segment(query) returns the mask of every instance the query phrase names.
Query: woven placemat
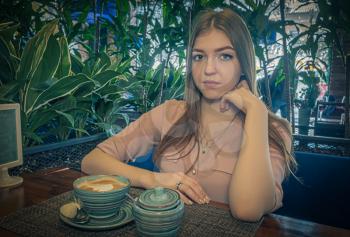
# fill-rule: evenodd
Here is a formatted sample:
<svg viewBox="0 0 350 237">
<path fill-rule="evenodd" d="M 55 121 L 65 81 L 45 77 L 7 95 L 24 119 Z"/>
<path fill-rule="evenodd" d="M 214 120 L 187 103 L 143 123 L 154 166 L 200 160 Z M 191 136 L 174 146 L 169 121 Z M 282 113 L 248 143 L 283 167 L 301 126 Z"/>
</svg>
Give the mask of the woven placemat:
<svg viewBox="0 0 350 237">
<path fill-rule="evenodd" d="M 59 207 L 72 199 L 72 192 L 67 192 L 36 205 L 21 209 L 11 214 L 0 219 L 0 226 L 5 229 L 9 230 L 23 236 L 40 236 L 44 237 L 67 236 L 82 236 L 86 237 L 99 236 L 136 236 L 136 230 L 135 221 L 113 230 L 103 231 L 85 231 L 71 227 L 63 223 L 59 218 Z M 208 236 L 212 237 L 219 236 L 249 237 L 253 236 L 261 223 L 261 221 L 256 223 L 243 222 L 235 219 L 230 215 L 229 211 L 207 205 L 195 205 L 186 206 L 185 216 L 179 236 Z M 142 190 L 132 188 L 130 194 L 135 197 L 139 195 Z"/>
</svg>

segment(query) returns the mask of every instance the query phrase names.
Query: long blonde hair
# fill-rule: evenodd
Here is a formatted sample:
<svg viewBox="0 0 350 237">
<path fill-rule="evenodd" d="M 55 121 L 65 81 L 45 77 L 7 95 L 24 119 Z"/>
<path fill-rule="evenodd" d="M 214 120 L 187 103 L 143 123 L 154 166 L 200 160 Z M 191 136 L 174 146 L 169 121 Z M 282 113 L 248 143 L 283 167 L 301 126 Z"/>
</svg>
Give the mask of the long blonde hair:
<svg viewBox="0 0 350 237">
<path fill-rule="evenodd" d="M 199 13 L 194 20 L 191 31 L 187 51 L 187 71 L 185 89 L 186 112 L 180 117 L 163 138 L 157 148 L 154 158 L 155 162 L 168 147 L 175 146 L 181 152 L 186 146 L 190 145 L 191 149 L 183 157 L 193 150 L 199 138 L 199 129 L 201 93 L 195 85 L 191 73 L 192 63 L 191 54 L 196 38 L 201 34 L 209 31 L 214 28 L 223 31 L 230 40 L 236 51 L 238 59 L 240 63 L 242 71 L 251 91 L 254 95 L 258 96 L 256 85 L 256 74 L 255 53 L 251 37 L 247 27 L 241 17 L 230 9 L 225 9 L 221 11 L 205 10 Z M 294 158 L 288 150 L 280 133 L 274 124 L 279 124 L 287 133 L 291 137 L 291 129 L 288 121 L 280 118 L 270 111 L 268 111 L 268 129 L 269 143 L 274 144 L 277 148 L 283 152 L 286 164 L 285 169 L 285 175 L 289 174 L 296 166 L 296 162 Z M 191 166 L 186 173 L 193 168 Z M 199 155 L 199 150 L 197 154 L 197 160 Z M 192 139 L 196 142 L 191 143 Z"/>
</svg>

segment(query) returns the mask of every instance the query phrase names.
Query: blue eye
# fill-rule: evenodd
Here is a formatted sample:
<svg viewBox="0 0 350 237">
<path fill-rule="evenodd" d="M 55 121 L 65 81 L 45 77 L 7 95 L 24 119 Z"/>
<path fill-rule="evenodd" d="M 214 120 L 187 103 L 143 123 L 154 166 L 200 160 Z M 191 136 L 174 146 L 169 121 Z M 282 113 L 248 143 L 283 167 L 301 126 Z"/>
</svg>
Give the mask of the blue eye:
<svg viewBox="0 0 350 237">
<path fill-rule="evenodd" d="M 196 55 L 192 55 L 192 60 L 195 61 L 199 61 L 203 59 L 203 55 L 197 54 Z"/>
<path fill-rule="evenodd" d="M 233 59 L 233 55 L 225 53 L 221 55 L 220 54 L 220 59 L 223 61 L 229 61 Z"/>
</svg>

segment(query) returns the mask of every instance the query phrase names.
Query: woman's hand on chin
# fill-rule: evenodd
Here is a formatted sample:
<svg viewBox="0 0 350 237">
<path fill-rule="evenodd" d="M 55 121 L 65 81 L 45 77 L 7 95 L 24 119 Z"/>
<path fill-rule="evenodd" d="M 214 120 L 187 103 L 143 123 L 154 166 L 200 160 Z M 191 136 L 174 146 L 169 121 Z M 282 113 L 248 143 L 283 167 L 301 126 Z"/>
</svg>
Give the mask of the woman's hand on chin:
<svg viewBox="0 0 350 237">
<path fill-rule="evenodd" d="M 245 80 L 243 80 L 231 91 L 227 92 L 221 99 L 220 104 L 220 110 L 221 112 L 225 112 L 230 109 L 231 106 L 233 105 L 246 114 L 251 110 L 259 110 L 262 112 L 267 112 L 267 109 L 264 103 L 251 92 L 247 83 Z"/>
</svg>

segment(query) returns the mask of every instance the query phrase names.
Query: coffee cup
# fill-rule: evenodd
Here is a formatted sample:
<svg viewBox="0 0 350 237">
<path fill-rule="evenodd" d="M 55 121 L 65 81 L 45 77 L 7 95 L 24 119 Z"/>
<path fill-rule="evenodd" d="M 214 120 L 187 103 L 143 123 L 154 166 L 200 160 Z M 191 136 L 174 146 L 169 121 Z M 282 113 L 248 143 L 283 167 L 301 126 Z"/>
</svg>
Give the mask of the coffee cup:
<svg viewBox="0 0 350 237">
<path fill-rule="evenodd" d="M 105 175 L 93 175 L 91 176 L 87 176 L 81 177 L 77 179 L 73 182 L 74 193 L 75 197 L 80 203 L 82 207 L 87 213 L 90 217 L 98 219 L 108 218 L 118 214 L 120 209 L 127 197 L 130 187 L 130 181 L 126 178 L 121 176 Z"/>
</svg>

